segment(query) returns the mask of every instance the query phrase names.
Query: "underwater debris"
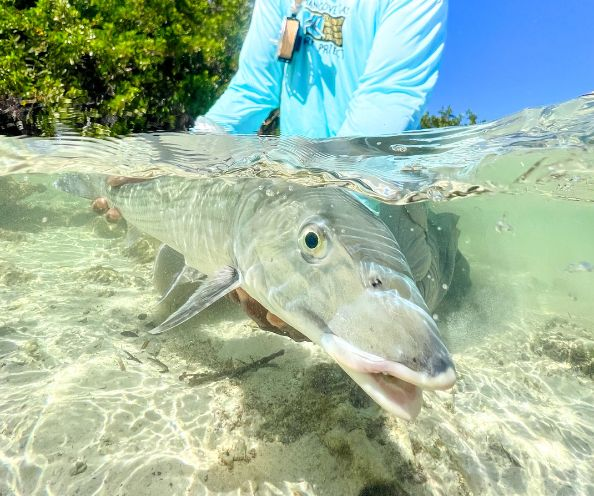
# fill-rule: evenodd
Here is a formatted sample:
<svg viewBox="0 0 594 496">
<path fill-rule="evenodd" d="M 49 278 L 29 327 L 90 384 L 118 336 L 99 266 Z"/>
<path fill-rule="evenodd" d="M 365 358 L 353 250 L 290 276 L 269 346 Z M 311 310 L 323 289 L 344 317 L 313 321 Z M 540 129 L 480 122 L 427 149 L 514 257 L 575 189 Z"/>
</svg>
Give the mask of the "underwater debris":
<svg viewBox="0 0 594 496">
<path fill-rule="evenodd" d="M 489 187 L 481 185 L 464 183 L 456 181 L 444 180 L 436 180 L 429 187 L 408 193 L 401 198 L 398 203 L 401 204 L 420 202 L 428 200 L 435 201 L 442 201 L 469 196 L 472 196 L 492 192 Z"/>
<path fill-rule="evenodd" d="M 116 360 L 121 371 L 124 372 L 126 371 L 126 368 L 124 363 L 120 356 L 119 358 L 117 355 Z"/>
<path fill-rule="evenodd" d="M 122 350 L 127 356 L 127 358 L 128 360 L 137 362 L 142 364 L 143 362 L 139 359 L 126 350 Z"/>
<path fill-rule="evenodd" d="M 570 264 L 566 266 L 565 271 L 572 273 L 575 272 L 590 272 L 594 271 L 594 265 L 591 263 L 587 261 L 582 261 L 580 262 L 574 263 L 570 263 Z"/>
<path fill-rule="evenodd" d="M 520 468 L 524 468 L 518 458 L 514 455 L 507 449 L 505 448 L 501 442 L 493 442 L 489 444 L 489 449 L 495 453 L 505 458 L 514 466 Z"/>
<path fill-rule="evenodd" d="M 211 373 L 202 373 L 192 374 L 184 372 L 178 378 L 182 381 L 189 377 L 188 385 L 194 386 L 216 381 L 225 378 L 234 378 L 244 374 L 249 371 L 256 370 L 264 366 L 267 366 L 269 362 L 281 356 L 285 353 L 284 348 L 276 352 L 245 365 L 238 367 L 229 368 L 219 372 Z"/>
<path fill-rule="evenodd" d="M 162 373 L 168 373 L 169 371 L 169 367 L 161 361 L 155 357 L 147 356 L 147 359 L 156 365 L 160 368 L 159 372 Z"/>
<path fill-rule="evenodd" d="M 546 159 L 542 158 L 537 161 L 533 164 L 518 177 L 512 182 L 517 183 L 521 183 L 526 182 L 530 175 L 531 177 L 535 171 L 538 171 L 540 167 L 544 164 L 545 160 Z M 521 164 L 524 166 L 524 163 Z"/>
<path fill-rule="evenodd" d="M 122 336 L 127 337 L 137 338 L 138 336 L 138 334 L 132 331 L 126 330 L 127 331 L 123 331 L 119 334 Z"/>
<path fill-rule="evenodd" d="M 503 214 L 501 218 L 497 222 L 495 228 L 496 232 L 501 233 L 509 232 L 513 232 L 513 228 L 506 220 L 506 214 Z"/>
<path fill-rule="evenodd" d="M 87 467 L 87 464 L 83 461 L 78 459 L 70 470 L 70 475 L 73 476 L 78 475 L 86 471 Z"/>
<path fill-rule="evenodd" d="M 249 462 L 256 457 L 256 450 L 253 448 L 248 450 L 244 439 L 239 439 L 233 446 L 232 448 L 223 449 L 219 454 L 219 460 L 222 464 L 227 466 L 231 471 L 235 462 Z"/>
</svg>

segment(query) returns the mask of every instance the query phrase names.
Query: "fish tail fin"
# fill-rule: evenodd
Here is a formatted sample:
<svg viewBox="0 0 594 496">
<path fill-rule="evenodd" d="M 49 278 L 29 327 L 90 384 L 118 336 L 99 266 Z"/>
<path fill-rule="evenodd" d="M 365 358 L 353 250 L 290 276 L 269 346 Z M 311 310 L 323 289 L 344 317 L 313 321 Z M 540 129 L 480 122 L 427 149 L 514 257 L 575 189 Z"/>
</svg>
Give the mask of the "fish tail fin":
<svg viewBox="0 0 594 496">
<path fill-rule="evenodd" d="M 106 176 L 97 174 L 73 173 L 67 173 L 60 176 L 54 183 L 55 188 L 64 192 L 84 198 L 91 199 L 106 195 L 108 189 L 106 181 Z"/>
</svg>

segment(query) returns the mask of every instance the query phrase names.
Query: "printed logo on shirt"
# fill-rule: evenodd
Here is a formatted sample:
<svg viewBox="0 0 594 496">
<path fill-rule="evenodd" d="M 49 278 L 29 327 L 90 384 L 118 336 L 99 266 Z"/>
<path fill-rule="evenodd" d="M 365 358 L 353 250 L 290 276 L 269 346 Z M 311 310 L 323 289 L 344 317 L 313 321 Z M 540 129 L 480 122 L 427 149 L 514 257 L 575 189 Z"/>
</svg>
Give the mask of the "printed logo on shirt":
<svg viewBox="0 0 594 496">
<path fill-rule="evenodd" d="M 306 44 L 315 42 L 330 43 L 335 47 L 330 46 L 323 48 L 320 46 L 321 50 L 335 53 L 342 52 L 343 40 L 342 30 L 346 15 L 350 8 L 344 5 L 337 5 L 329 1 L 311 0 L 304 5 L 303 16 L 303 30 Z"/>
<path fill-rule="evenodd" d="M 305 36 L 317 41 L 329 42 L 334 44 L 339 47 L 342 47 L 343 42 L 342 33 L 342 26 L 346 17 L 333 17 L 326 13 L 313 11 L 308 11 L 311 17 L 306 21 L 304 21 L 304 28 Z"/>
</svg>

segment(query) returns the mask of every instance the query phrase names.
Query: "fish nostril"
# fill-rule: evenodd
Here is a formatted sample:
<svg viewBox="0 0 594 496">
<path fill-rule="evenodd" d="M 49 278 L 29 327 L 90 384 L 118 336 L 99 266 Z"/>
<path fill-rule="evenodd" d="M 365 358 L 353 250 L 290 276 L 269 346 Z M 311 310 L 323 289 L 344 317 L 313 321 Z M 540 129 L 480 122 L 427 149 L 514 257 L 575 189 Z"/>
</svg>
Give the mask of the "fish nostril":
<svg viewBox="0 0 594 496">
<path fill-rule="evenodd" d="M 371 282 L 372 287 L 377 288 L 381 287 L 382 285 L 382 281 L 378 278 L 373 278 Z"/>
<path fill-rule="evenodd" d="M 437 356 L 432 362 L 432 375 L 438 375 L 444 372 L 452 366 L 450 360 L 440 356 Z"/>
</svg>

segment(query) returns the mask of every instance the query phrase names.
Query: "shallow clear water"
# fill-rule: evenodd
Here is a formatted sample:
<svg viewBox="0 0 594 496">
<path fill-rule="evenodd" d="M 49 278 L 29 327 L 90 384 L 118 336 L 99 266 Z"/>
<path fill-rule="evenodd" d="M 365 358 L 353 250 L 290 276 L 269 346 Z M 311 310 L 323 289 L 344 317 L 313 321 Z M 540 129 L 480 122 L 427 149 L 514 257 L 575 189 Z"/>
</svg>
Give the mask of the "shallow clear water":
<svg viewBox="0 0 594 496">
<path fill-rule="evenodd" d="M 178 135 L 140 136 L 102 141 L 66 135 L 56 140 L 0 138 L 0 182 L 0 434 L 0 495 L 9 494 L 348 494 L 526 494 L 577 495 L 594 493 L 594 209 L 594 99 L 583 98 L 555 107 L 532 110 L 481 127 L 414 133 L 392 138 L 307 141 Z M 429 198 L 433 211 L 459 214 L 459 247 L 470 264 L 472 287 L 458 302 L 440 307 L 435 316 L 460 375 L 452 391 L 425 393 L 424 408 L 413 423 L 387 416 L 314 344 L 296 342 L 258 329 L 227 299 L 169 333 L 155 337 L 146 333 L 159 314 L 152 282 L 152 242 L 134 238 L 91 213 L 87 202 L 55 191 L 50 184 L 64 170 L 130 174 L 279 176 L 310 185 L 340 184 L 396 204 Z M 185 372 L 220 372 L 282 350 L 286 351 L 268 367 L 194 387 L 179 378 Z"/>
</svg>

